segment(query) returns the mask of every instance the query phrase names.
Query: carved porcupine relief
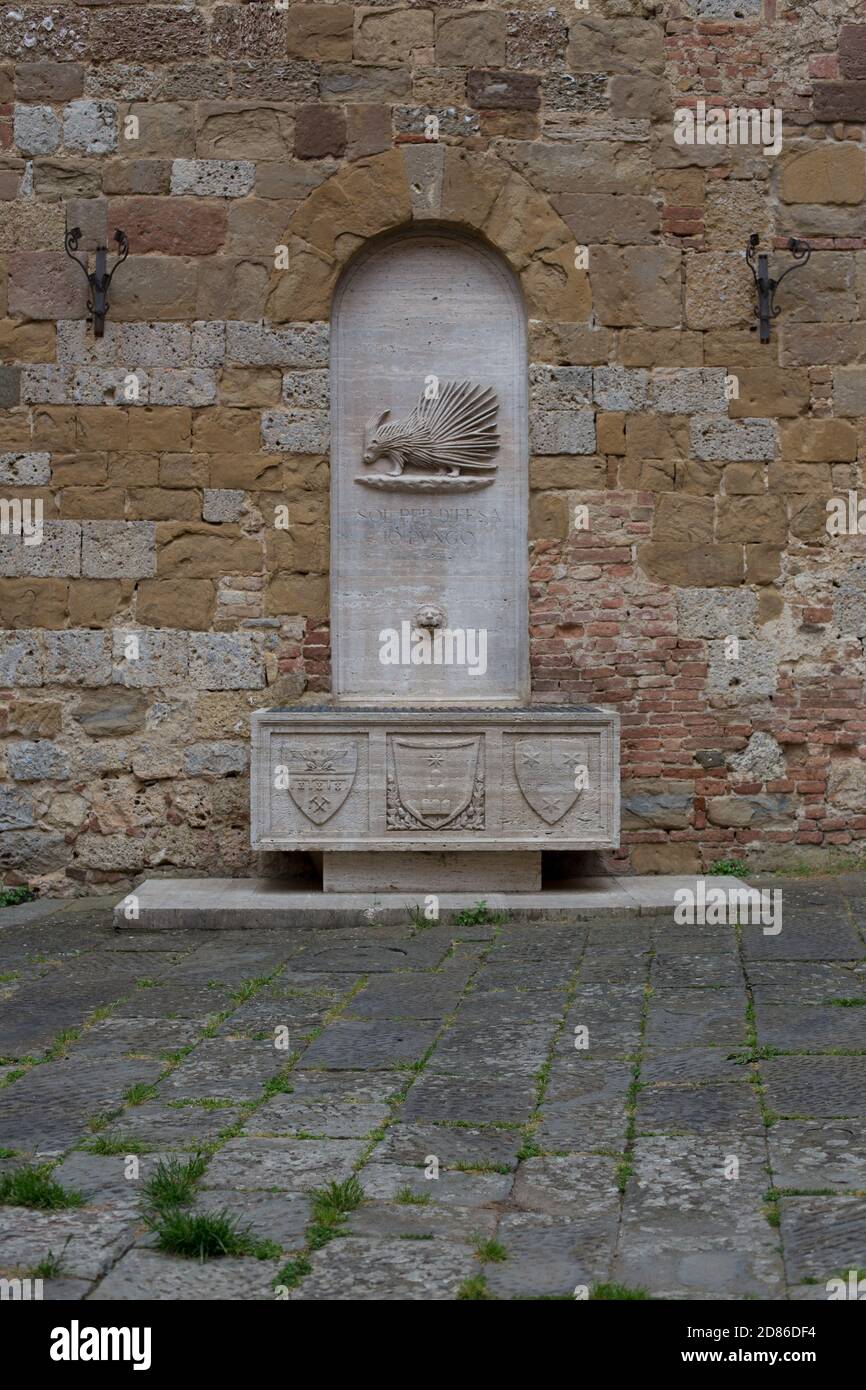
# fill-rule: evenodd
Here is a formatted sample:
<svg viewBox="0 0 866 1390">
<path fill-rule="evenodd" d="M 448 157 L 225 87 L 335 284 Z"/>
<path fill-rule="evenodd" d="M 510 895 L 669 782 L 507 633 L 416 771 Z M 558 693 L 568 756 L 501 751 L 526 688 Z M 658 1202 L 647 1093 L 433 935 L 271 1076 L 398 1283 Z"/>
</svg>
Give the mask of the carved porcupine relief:
<svg viewBox="0 0 866 1390">
<path fill-rule="evenodd" d="M 476 382 L 442 382 L 432 398 L 422 391 L 418 404 L 405 419 L 386 423 L 391 412 L 387 410 L 367 421 L 363 462 L 368 466 L 381 460 L 388 464 L 388 472 L 359 475 L 355 480 L 368 486 L 397 490 L 422 491 L 468 491 L 491 485 L 496 466 L 492 459 L 501 445 L 496 426 L 498 403 L 495 391 Z M 406 467 L 425 471 L 403 475 Z M 472 476 L 479 473 L 491 476 Z"/>
</svg>

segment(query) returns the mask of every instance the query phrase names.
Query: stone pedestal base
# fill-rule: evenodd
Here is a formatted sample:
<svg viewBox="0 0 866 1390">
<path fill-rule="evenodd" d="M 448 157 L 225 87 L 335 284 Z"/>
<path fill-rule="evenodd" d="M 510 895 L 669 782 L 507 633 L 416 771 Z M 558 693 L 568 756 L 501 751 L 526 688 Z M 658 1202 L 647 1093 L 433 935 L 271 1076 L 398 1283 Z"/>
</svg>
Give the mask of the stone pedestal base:
<svg viewBox="0 0 866 1390">
<path fill-rule="evenodd" d="M 542 850 L 590 851 L 619 845 L 619 778 L 618 715 L 596 707 L 509 709 L 299 708 L 255 712 L 252 721 L 252 847 L 264 851 L 303 851 L 323 854 L 324 891 L 369 893 L 538 892 Z"/>
<path fill-rule="evenodd" d="M 541 891 L 541 852 L 460 852 L 394 853 L 325 852 L 323 859 L 323 892 L 383 893 L 400 892 L 434 893 L 447 881 L 450 892 L 511 893 L 532 893 Z"/>
</svg>

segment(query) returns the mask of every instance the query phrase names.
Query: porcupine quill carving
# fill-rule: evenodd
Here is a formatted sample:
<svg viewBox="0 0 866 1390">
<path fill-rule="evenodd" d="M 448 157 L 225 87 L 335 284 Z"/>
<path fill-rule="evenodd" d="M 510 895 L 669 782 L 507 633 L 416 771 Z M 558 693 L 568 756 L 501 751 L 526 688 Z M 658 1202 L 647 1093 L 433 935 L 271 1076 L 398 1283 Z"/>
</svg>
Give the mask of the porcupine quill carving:
<svg viewBox="0 0 866 1390">
<path fill-rule="evenodd" d="M 384 459 L 389 465 L 389 472 L 361 476 L 358 481 L 381 487 L 404 487 L 411 490 L 432 490 L 447 486 L 464 490 L 491 484 L 493 477 L 471 478 L 463 477 L 462 469 L 474 473 L 494 473 L 497 465 L 491 461 L 500 444 L 495 422 L 498 403 L 494 390 L 469 381 L 457 382 L 441 382 L 437 395 L 429 399 L 423 391 L 418 404 L 405 419 L 386 423 L 391 411 L 387 410 L 367 421 L 363 462 L 368 465 Z M 408 475 L 397 483 L 407 465 L 425 470 L 424 474 Z"/>
</svg>

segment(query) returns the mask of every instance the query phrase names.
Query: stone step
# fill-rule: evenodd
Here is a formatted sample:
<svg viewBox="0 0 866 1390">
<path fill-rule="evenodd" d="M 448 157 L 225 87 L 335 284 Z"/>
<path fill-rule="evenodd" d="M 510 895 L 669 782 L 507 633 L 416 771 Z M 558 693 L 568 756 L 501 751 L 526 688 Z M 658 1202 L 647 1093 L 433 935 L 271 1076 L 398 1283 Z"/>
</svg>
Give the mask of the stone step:
<svg viewBox="0 0 866 1390">
<path fill-rule="evenodd" d="M 180 879 L 160 878 L 146 880 L 115 907 L 115 922 L 120 930 L 143 930 L 190 928 L 207 930 L 300 927 L 313 929 L 377 924 L 405 923 L 411 909 L 426 906 L 424 893 L 355 893 L 300 890 L 277 879 Z M 721 888 L 747 887 L 743 880 L 717 875 L 703 881 L 687 875 L 620 877 L 588 877 L 571 880 L 540 892 L 485 894 L 483 899 L 491 914 L 504 913 L 509 922 L 559 922 L 672 914 L 677 889 L 688 888 L 694 893 L 699 882 Z M 461 912 L 479 905 L 479 893 L 438 894 L 439 920 L 447 924 Z"/>
</svg>

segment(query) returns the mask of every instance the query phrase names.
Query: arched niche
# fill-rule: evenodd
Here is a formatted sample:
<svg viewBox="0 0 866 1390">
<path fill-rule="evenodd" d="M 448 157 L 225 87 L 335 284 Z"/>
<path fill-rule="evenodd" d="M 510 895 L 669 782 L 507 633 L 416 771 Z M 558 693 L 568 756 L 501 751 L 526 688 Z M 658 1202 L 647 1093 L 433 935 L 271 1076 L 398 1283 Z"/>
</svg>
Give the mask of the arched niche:
<svg viewBox="0 0 866 1390">
<path fill-rule="evenodd" d="M 498 253 L 478 240 L 449 230 L 404 232 L 367 245 L 346 268 L 334 296 L 331 333 L 331 602 L 334 694 L 340 704 L 518 705 L 528 697 L 528 600 L 527 583 L 528 431 L 526 321 L 521 293 L 510 268 Z M 419 613 L 445 625 L 427 630 L 440 638 L 441 659 L 415 664 L 389 661 L 384 633 L 404 634 L 415 627 Z M 442 412 L 388 437 L 385 427 L 410 419 L 426 389 L 428 401 L 442 400 Z M 434 464 L 416 461 L 419 450 L 431 456 L 425 432 L 432 428 Z M 462 461 L 450 472 L 438 462 L 455 456 Z M 460 632 L 468 644 L 461 664 Z M 491 421 L 497 443 L 491 453 Z"/>
</svg>

